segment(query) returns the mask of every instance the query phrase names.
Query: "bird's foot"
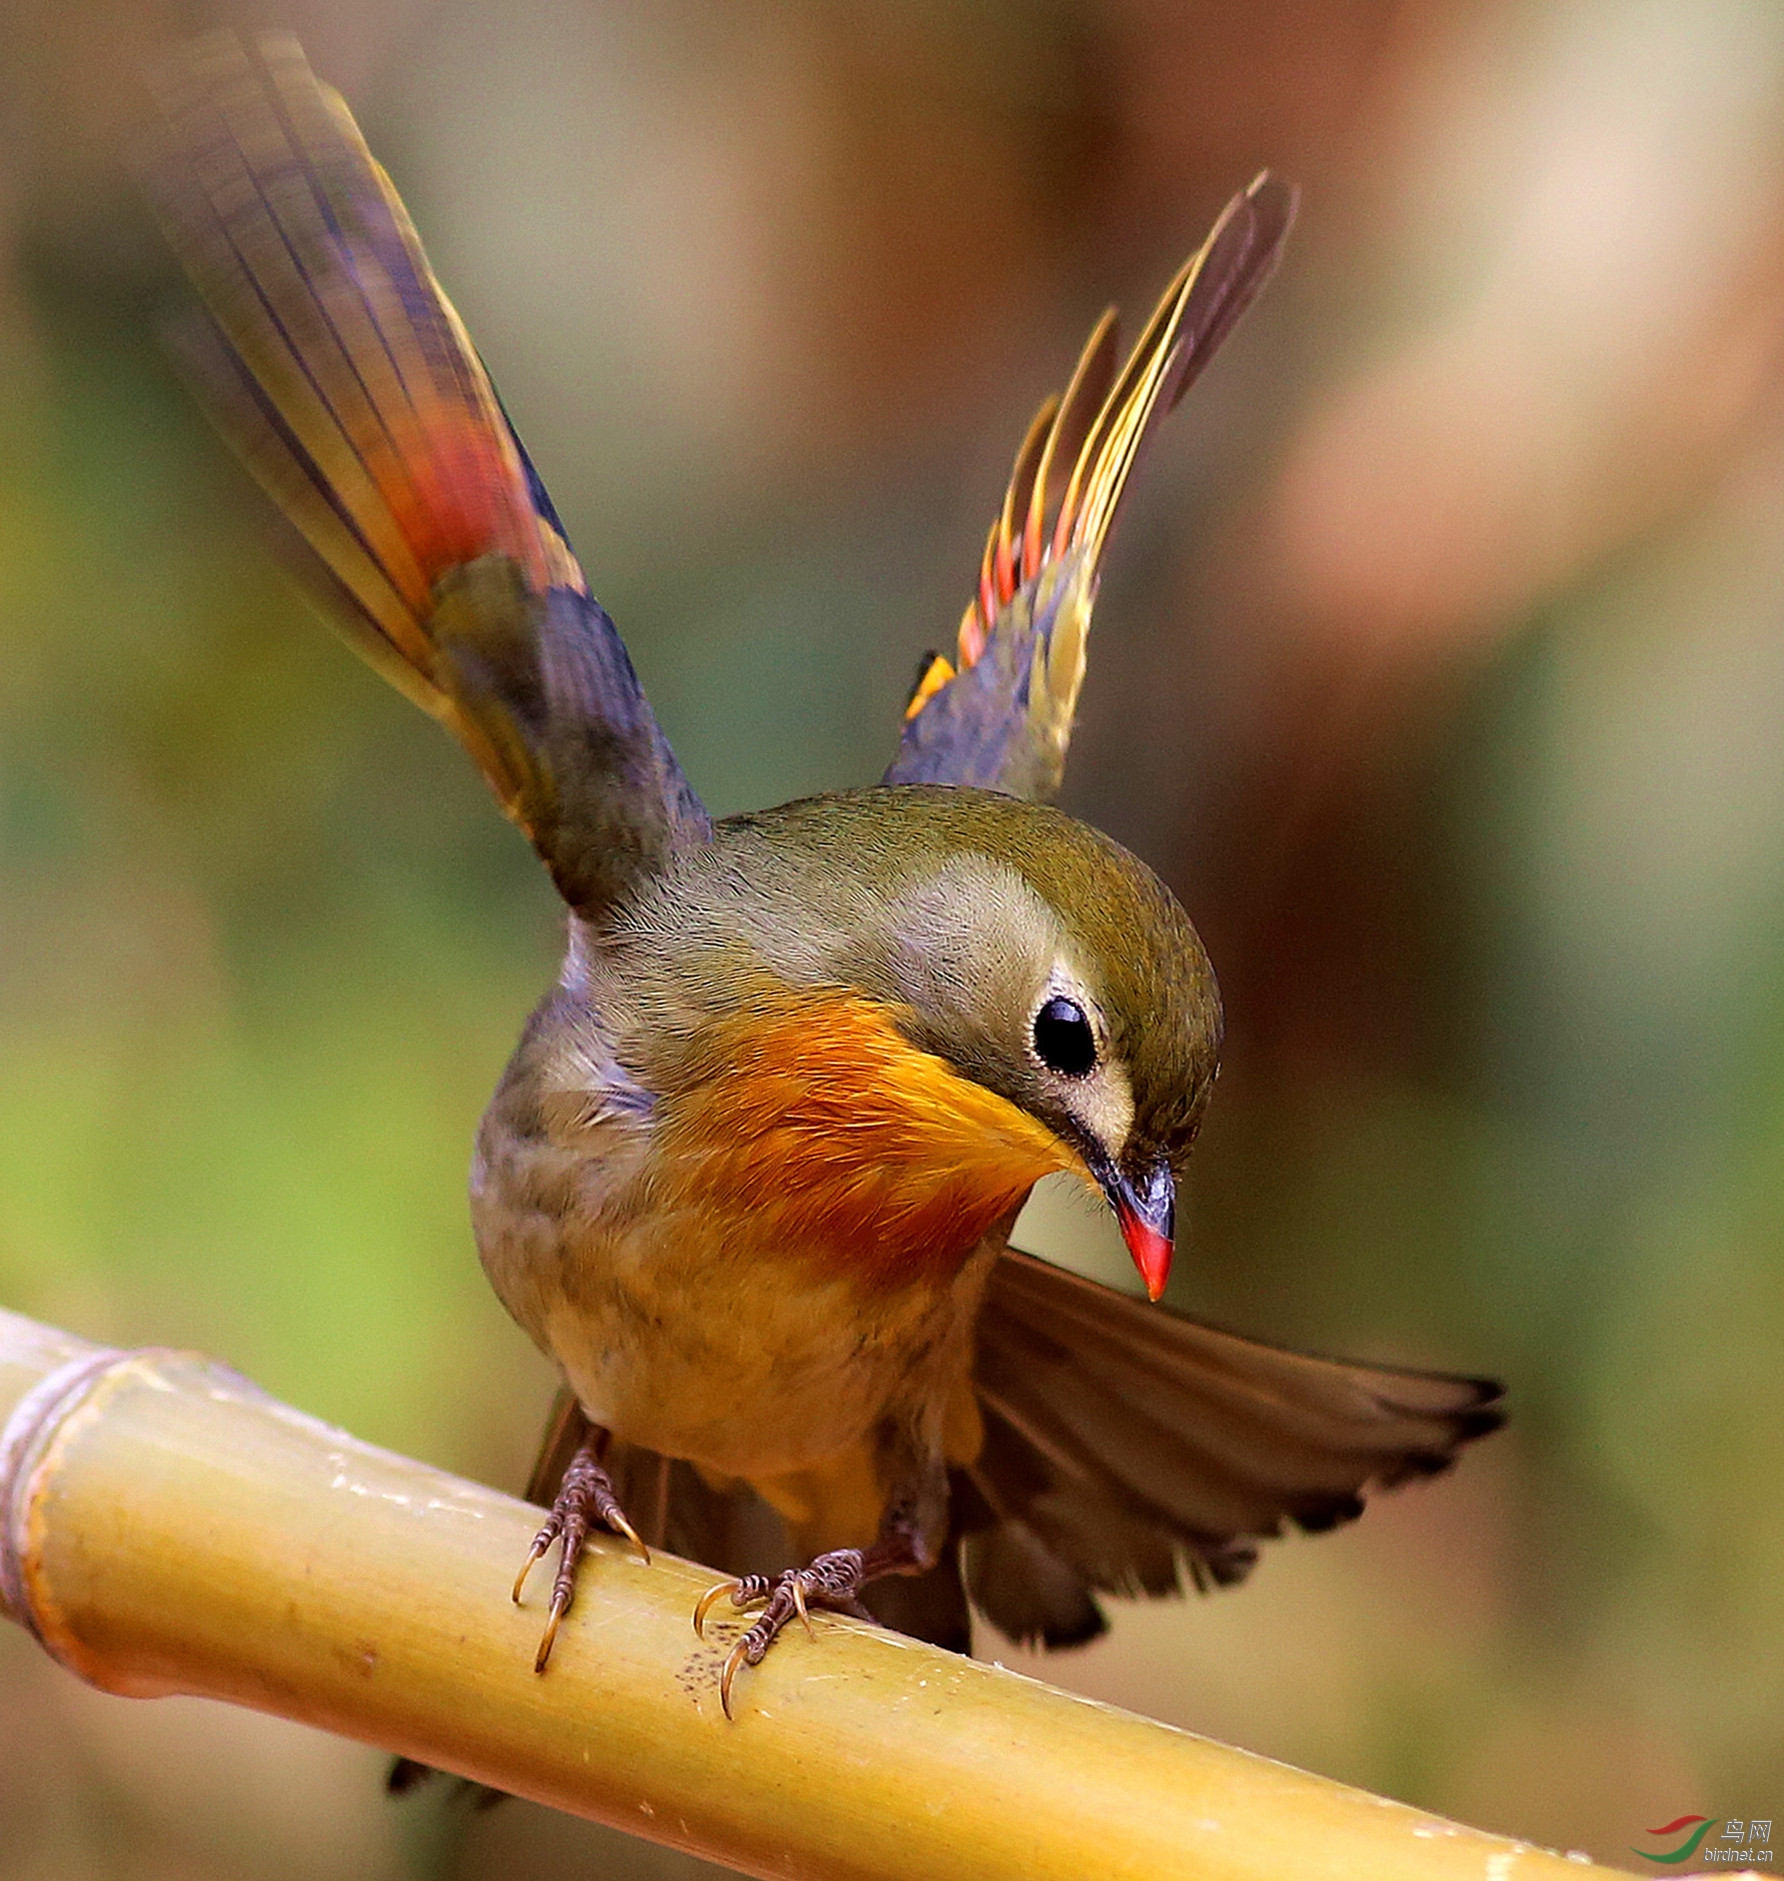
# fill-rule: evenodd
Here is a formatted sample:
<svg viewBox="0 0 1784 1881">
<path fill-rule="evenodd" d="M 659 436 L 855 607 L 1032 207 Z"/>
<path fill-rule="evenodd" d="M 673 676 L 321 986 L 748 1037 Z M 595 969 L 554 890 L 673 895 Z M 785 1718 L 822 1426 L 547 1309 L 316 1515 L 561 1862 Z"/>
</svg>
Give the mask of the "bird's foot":
<svg viewBox="0 0 1784 1881">
<path fill-rule="evenodd" d="M 512 1589 L 512 1600 L 518 1605 L 531 1568 L 561 1539 L 562 1553 L 554 1580 L 549 1611 L 535 1660 L 535 1672 L 544 1672 L 562 1619 L 571 1604 L 578 1564 L 591 1526 L 597 1522 L 633 1543 L 648 1566 L 651 1552 L 620 1507 L 603 1464 L 609 1433 L 597 1429 L 575 1454 L 564 1473 L 550 1513 L 533 1542 Z"/>
<path fill-rule="evenodd" d="M 813 1606 L 869 1620 L 873 1617 L 859 1599 L 861 1589 L 871 1577 L 868 1550 L 842 1549 L 817 1556 L 809 1565 L 770 1576 L 754 1574 L 718 1582 L 699 1600 L 694 1613 L 694 1629 L 703 1639 L 706 1621 L 713 1607 L 728 1595 L 731 1605 L 739 1610 L 762 1604 L 763 1610 L 736 1642 L 725 1660 L 720 1681 L 721 1704 L 727 1718 L 731 1717 L 730 1692 L 739 1667 L 759 1664 L 781 1632 L 796 1616 L 810 1634 L 810 1610 Z"/>
</svg>

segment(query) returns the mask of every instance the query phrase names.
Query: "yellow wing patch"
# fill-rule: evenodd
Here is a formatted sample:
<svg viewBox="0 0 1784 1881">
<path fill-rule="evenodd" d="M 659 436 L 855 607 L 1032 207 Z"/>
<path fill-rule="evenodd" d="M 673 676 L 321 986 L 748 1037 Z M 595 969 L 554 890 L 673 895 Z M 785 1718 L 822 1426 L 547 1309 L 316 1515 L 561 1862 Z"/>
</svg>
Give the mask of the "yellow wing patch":
<svg viewBox="0 0 1784 1881">
<path fill-rule="evenodd" d="M 1270 273 L 1293 216 L 1294 194 L 1265 173 L 1229 202 L 1207 239 L 1171 281 L 1118 374 L 1116 312 L 1108 309 L 1092 332 L 1065 393 L 1045 401 L 1018 449 L 1002 507 L 988 534 L 975 593 L 958 626 L 956 671 L 932 664 L 905 716 L 913 719 L 957 674 L 976 666 L 1018 596 L 1033 596 L 1050 569 L 1058 568 L 1073 604 L 1062 611 L 1077 642 L 1064 659 L 1048 656 L 1046 700 L 1030 700 L 1063 750 L 1083 673 L 1082 642 L 1113 523 L 1139 456 L 1160 418 L 1172 409 Z M 1018 611 L 1024 625 L 1041 610 L 1031 606 Z"/>
<path fill-rule="evenodd" d="M 943 655 L 934 653 L 923 671 L 913 692 L 905 713 L 906 721 L 915 718 L 929 700 L 956 675 L 957 668 Z"/>
</svg>

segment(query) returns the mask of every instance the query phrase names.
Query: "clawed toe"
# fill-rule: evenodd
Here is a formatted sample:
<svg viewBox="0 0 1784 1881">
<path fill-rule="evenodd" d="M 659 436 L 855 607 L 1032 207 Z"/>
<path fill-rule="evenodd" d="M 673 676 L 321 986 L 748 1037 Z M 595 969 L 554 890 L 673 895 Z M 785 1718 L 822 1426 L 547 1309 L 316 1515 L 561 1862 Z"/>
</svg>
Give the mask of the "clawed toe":
<svg viewBox="0 0 1784 1881">
<path fill-rule="evenodd" d="M 705 1639 L 705 1622 L 713 1606 L 724 1596 L 735 1593 L 741 1587 L 741 1581 L 731 1579 L 720 1582 L 709 1588 L 696 1604 L 693 1616 L 693 1624 L 697 1637 Z"/>
<path fill-rule="evenodd" d="M 709 1588 L 696 1605 L 692 1623 L 698 1637 L 705 1639 L 705 1623 L 714 1605 L 728 1594 L 734 1607 L 741 1609 L 769 1598 L 771 1584 L 769 1578 L 760 1574 L 722 1580 Z"/>
<path fill-rule="evenodd" d="M 736 1672 L 749 1658 L 749 1644 L 750 1636 L 746 1633 L 731 1650 L 724 1661 L 720 1681 L 721 1708 L 727 1720 L 734 1718 L 731 1708 L 731 1689 Z"/>
<path fill-rule="evenodd" d="M 536 1674 L 543 1674 L 550 1657 L 561 1621 L 570 1604 L 568 1598 L 555 1592 L 535 1656 L 534 1669 Z"/>
<path fill-rule="evenodd" d="M 787 1622 L 787 1613 L 780 1608 L 789 1580 L 797 1590 L 801 1570 L 784 1577 L 771 1598 L 771 1607 L 738 1638 L 725 1659 L 720 1678 L 721 1707 L 728 1721 L 733 1717 L 730 1700 L 733 1681 L 742 1665 L 759 1665 Z M 791 1597 L 803 1608 L 803 1600 L 797 1592 Z"/>
<path fill-rule="evenodd" d="M 548 1663 L 560 1625 L 573 1600 L 577 1568 L 591 1525 L 597 1521 L 636 1546 L 648 1566 L 651 1552 L 619 1506 L 602 1462 L 608 1435 L 599 1430 L 579 1449 L 566 1470 L 552 1509 L 534 1539 L 511 1590 L 512 1601 L 519 1606 L 531 1568 L 561 1539 L 562 1550 L 545 1625 L 535 1659 L 535 1673 L 542 1673 Z"/>
<path fill-rule="evenodd" d="M 511 1588 L 511 1600 L 516 1606 L 521 1604 L 525 1584 L 533 1567 L 546 1553 L 562 1529 L 555 1512 L 536 1536 Z"/>
<path fill-rule="evenodd" d="M 732 1718 L 731 1691 L 740 1667 L 759 1664 L 786 1626 L 796 1617 L 814 1638 L 810 1610 L 812 1604 L 860 1616 L 864 1611 L 857 1596 L 862 1582 L 862 1558 L 859 1550 L 841 1550 L 819 1558 L 806 1567 L 788 1570 L 772 1578 L 756 1575 L 722 1581 L 709 1588 L 697 1604 L 693 1616 L 696 1634 L 704 1639 L 706 1622 L 713 1608 L 725 1597 L 738 1609 L 766 1603 L 762 1612 L 732 1646 L 723 1663 L 720 1678 L 721 1706 L 727 1719 Z"/>
<path fill-rule="evenodd" d="M 642 1538 L 610 1495 L 606 1498 L 606 1506 L 601 1510 L 602 1518 L 608 1527 L 631 1543 L 639 1552 L 643 1565 L 651 1566 L 652 1557 L 650 1547 Z"/>
</svg>

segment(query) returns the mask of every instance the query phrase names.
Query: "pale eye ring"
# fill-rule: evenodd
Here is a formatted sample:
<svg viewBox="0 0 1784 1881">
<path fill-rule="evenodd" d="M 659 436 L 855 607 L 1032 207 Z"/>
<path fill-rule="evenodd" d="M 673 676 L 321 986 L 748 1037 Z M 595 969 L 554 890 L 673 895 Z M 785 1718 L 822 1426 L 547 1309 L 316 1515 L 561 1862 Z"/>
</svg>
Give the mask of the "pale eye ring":
<svg viewBox="0 0 1784 1881">
<path fill-rule="evenodd" d="M 1095 1035 L 1088 1016 L 1077 1002 L 1063 996 L 1055 996 L 1047 1000 L 1035 1015 L 1032 1025 L 1032 1039 L 1035 1053 L 1043 1065 L 1060 1075 L 1076 1078 L 1087 1076 L 1097 1065 L 1097 1053 Z"/>
</svg>

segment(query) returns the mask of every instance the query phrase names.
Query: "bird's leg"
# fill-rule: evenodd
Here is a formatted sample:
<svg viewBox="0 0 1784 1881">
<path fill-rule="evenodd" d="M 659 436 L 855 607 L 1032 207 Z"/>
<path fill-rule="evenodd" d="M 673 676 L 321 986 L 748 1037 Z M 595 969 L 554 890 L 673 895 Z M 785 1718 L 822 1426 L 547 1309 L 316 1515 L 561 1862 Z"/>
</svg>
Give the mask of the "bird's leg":
<svg viewBox="0 0 1784 1881">
<path fill-rule="evenodd" d="M 604 1464 L 611 1433 L 595 1426 L 566 1467 L 547 1520 L 536 1535 L 511 1592 L 517 1606 L 531 1568 L 561 1537 L 562 1549 L 547 1618 L 535 1661 L 535 1672 L 544 1672 L 562 1619 L 572 1603 L 577 1566 L 592 1522 L 598 1522 L 634 1543 L 648 1566 L 651 1553 L 620 1507 Z"/>
<path fill-rule="evenodd" d="M 892 1574 L 924 1572 L 934 1564 L 934 1553 L 925 1543 L 920 1522 L 912 1512 L 890 1510 L 874 1543 L 866 1549 L 840 1549 L 818 1555 L 808 1565 L 773 1575 L 753 1574 L 720 1582 L 706 1592 L 695 1608 L 694 1627 L 701 1638 L 712 1607 L 728 1595 L 732 1607 L 745 1608 L 765 1603 L 762 1612 L 736 1642 L 724 1662 L 720 1684 L 721 1704 L 727 1718 L 731 1717 L 730 1692 L 738 1668 L 760 1664 L 777 1637 L 796 1616 L 810 1633 L 809 1607 L 816 1606 L 870 1620 L 874 1617 L 859 1600 L 860 1591 L 871 1582 Z"/>
</svg>

